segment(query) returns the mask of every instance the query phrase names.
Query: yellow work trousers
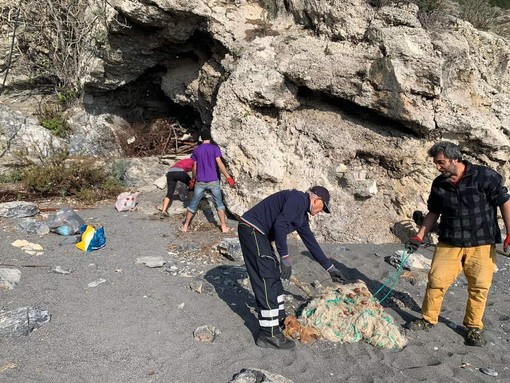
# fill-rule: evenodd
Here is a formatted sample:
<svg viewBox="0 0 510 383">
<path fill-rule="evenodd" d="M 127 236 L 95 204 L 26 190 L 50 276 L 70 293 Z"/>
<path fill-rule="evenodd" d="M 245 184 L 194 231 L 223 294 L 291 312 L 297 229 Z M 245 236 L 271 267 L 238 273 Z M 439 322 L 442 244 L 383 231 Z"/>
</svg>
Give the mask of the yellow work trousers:
<svg viewBox="0 0 510 383">
<path fill-rule="evenodd" d="M 428 277 L 428 282 L 422 307 L 422 315 L 425 320 L 433 324 L 437 323 L 444 297 L 448 289 L 463 270 L 468 282 L 468 298 L 463 323 L 465 327 L 483 329 L 483 317 L 495 267 L 496 249 L 494 245 L 486 245 L 470 247 L 456 247 L 440 242 L 436 247 Z"/>
</svg>

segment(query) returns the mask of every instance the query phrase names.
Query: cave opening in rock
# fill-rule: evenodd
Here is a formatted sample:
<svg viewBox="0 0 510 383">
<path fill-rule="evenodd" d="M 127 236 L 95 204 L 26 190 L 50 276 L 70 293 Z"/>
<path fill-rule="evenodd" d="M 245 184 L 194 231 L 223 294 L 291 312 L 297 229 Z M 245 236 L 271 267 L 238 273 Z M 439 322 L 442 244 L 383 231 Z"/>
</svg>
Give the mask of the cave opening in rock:
<svg viewBox="0 0 510 383">
<path fill-rule="evenodd" d="M 125 155 L 138 157 L 159 155 L 184 154 L 189 153 L 195 145 L 201 128 L 211 124 L 213 107 L 220 83 L 218 73 L 222 73 L 221 61 L 226 53 L 225 47 L 206 33 L 197 28 L 186 41 L 160 43 L 150 50 L 145 46 L 147 39 L 139 40 L 133 34 L 134 48 L 128 49 L 115 41 L 111 43 L 128 57 L 132 57 L 133 67 L 125 66 L 117 68 L 109 64 L 104 73 L 111 73 L 113 84 L 120 83 L 122 77 L 132 78 L 134 70 L 138 73 L 136 79 L 108 91 L 98 89 L 91 84 L 88 90 L 91 102 L 84 103 L 89 112 L 95 114 L 103 113 L 122 117 L 122 127 L 114 127 Z M 146 63 L 144 59 L 146 54 L 150 66 L 141 69 Z M 142 56 L 133 57 L 133 51 Z"/>
<path fill-rule="evenodd" d="M 195 145 L 202 124 L 200 115 L 194 108 L 178 104 L 165 94 L 161 87 L 162 77 L 167 73 L 167 68 L 163 65 L 158 65 L 148 69 L 135 80 L 115 90 L 94 96 L 94 103 L 97 112 L 117 115 L 126 121 L 125 125 L 116 132 L 125 155 L 129 157 L 139 157 L 173 155 L 183 155 L 189 153 Z"/>
</svg>

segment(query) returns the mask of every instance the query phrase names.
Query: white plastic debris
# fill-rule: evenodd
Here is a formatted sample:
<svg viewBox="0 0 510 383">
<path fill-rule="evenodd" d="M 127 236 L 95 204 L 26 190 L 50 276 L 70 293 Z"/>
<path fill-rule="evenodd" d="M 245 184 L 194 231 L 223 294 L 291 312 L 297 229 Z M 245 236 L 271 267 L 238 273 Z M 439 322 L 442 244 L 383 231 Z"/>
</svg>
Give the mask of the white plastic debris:
<svg viewBox="0 0 510 383">
<path fill-rule="evenodd" d="M 151 268 L 162 267 L 166 262 L 162 257 L 150 256 L 143 256 L 145 257 L 140 257 L 136 259 L 136 264 L 145 264 L 146 266 Z"/>
<path fill-rule="evenodd" d="M 106 279 L 100 278 L 94 281 L 89 283 L 88 286 L 89 287 L 97 287 L 98 285 L 103 283 L 106 282 Z"/>
<path fill-rule="evenodd" d="M 12 336 L 27 335 L 31 332 L 45 323 L 49 322 L 51 317 L 47 310 L 43 310 L 38 308 L 26 307 L 20 307 L 16 309 L 5 311 L 0 311 L 0 335 Z"/>
<path fill-rule="evenodd" d="M 495 377 L 498 376 L 498 372 L 491 368 L 485 367 L 480 368 L 480 370 L 482 373 L 486 375 Z"/>
<path fill-rule="evenodd" d="M 36 243 L 32 243 L 26 240 L 16 240 L 10 244 L 12 245 L 12 246 L 20 248 L 28 254 L 30 255 L 39 256 L 43 254 L 44 254 L 42 246 Z"/>
<path fill-rule="evenodd" d="M 0 268 L 0 290 L 4 289 L 5 290 L 11 290 L 19 283 L 21 276 L 21 272 L 19 269 L 11 268 Z"/>
<path fill-rule="evenodd" d="M 52 272 L 60 274 L 65 275 L 71 274 L 74 270 L 69 269 L 67 270 L 63 269 L 61 266 L 57 266 L 51 270 Z"/>
</svg>

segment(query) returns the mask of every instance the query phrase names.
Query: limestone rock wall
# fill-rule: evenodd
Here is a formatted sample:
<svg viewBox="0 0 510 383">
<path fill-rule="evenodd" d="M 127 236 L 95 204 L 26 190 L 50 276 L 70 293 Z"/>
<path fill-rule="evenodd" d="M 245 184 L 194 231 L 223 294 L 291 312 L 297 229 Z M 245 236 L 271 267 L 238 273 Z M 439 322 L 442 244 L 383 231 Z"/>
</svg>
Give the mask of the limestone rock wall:
<svg viewBox="0 0 510 383">
<path fill-rule="evenodd" d="M 267 195 L 285 188 L 306 189 L 316 183 L 331 189 L 333 214 L 312 221 L 323 239 L 348 242 L 386 242 L 396 240 L 388 229 L 397 221 L 409 218 L 415 209 L 425 209 L 430 182 L 437 174 L 425 151 L 439 139 L 453 140 L 462 146 L 467 159 L 493 167 L 509 179 L 509 129 L 510 43 L 503 38 L 474 29 L 468 22 L 446 16 L 432 28 L 424 29 L 418 18 L 418 8 L 412 3 L 373 8 L 364 0 L 350 0 L 341 2 L 289 0 L 283 2 L 180 0 L 111 0 L 105 8 L 106 22 L 96 25 L 90 39 L 93 54 L 82 59 L 87 72 L 83 79 L 85 94 L 81 111 L 70 120 L 76 121 L 75 142 L 91 142 L 97 133 L 104 137 L 105 152 L 121 152 L 116 136 L 125 124 L 115 108 L 102 97 L 107 92 L 115 102 L 115 93 L 150 71 L 155 72 L 162 91 L 174 102 L 194 108 L 205 126 L 210 126 L 237 181 L 235 189 L 225 188 L 227 206 L 238 215 Z M 8 85 L 16 89 L 16 69 L 14 65 Z M 75 151 L 94 154 L 86 146 L 75 144 Z M 16 104 L 12 95 L 8 103 Z"/>
<path fill-rule="evenodd" d="M 411 215 L 414 209 L 425 209 L 430 182 L 437 174 L 425 151 L 438 139 L 453 139 L 465 148 L 466 158 L 492 166 L 504 174 L 508 174 L 508 124 L 502 101 L 508 99 L 506 83 L 509 73 L 504 63 L 509 51 L 508 41 L 476 30 L 462 20 L 450 19 L 445 29 L 431 33 L 421 28 L 413 5 L 401 8 L 384 7 L 377 12 L 345 12 L 343 21 L 339 21 L 337 10 L 329 8 L 331 14 L 319 16 L 327 7 L 314 8 L 319 2 L 296 4 L 293 10 L 297 20 L 304 11 L 310 27 L 324 37 L 299 34 L 261 38 L 245 49 L 229 78 L 221 86 L 214 114 L 213 129 L 220 144 L 225 150 L 244 192 L 226 190 L 230 206 L 238 213 L 269 193 L 285 188 L 305 189 L 314 184 L 322 184 L 332 190 L 335 214 L 321 219 L 321 232 L 326 238 L 343 241 L 391 241 L 390 223 Z M 359 29 L 344 32 L 340 26 L 357 25 Z"/>
</svg>

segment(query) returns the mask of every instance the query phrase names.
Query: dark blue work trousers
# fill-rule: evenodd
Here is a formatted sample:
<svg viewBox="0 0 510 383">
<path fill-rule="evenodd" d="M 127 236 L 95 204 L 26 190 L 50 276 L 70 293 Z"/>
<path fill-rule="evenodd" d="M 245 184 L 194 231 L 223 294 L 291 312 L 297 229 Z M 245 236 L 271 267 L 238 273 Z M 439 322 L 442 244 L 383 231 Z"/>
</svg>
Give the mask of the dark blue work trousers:
<svg viewBox="0 0 510 383">
<path fill-rule="evenodd" d="M 281 279 L 280 265 L 272 244 L 267 237 L 245 223 L 240 222 L 238 226 L 238 231 L 241 248 L 249 277 L 256 301 L 260 330 L 264 335 L 273 336 L 281 332 L 280 326 L 285 316 L 283 287 Z"/>
</svg>

